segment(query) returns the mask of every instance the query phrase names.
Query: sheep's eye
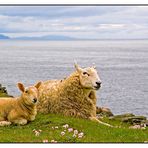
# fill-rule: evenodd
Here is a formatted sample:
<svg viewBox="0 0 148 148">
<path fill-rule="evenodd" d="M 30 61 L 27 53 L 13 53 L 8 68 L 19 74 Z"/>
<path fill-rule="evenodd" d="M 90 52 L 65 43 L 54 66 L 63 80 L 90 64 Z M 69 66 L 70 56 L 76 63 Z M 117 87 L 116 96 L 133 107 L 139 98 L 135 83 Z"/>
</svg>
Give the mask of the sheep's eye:
<svg viewBox="0 0 148 148">
<path fill-rule="evenodd" d="M 83 72 L 83 75 L 88 75 L 88 76 L 90 75 L 86 72 Z"/>
</svg>

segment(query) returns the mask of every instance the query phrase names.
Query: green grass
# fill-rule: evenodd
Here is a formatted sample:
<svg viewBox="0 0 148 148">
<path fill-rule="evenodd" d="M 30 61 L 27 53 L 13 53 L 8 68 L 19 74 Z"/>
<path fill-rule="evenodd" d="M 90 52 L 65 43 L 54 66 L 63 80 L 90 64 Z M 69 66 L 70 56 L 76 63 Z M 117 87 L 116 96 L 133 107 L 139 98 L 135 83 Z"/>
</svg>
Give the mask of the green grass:
<svg viewBox="0 0 148 148">
<path fill-rule="evenodd" d="M 69 117 L 65 117 L 60 115 L 48 114 L 46 115 L 38 114 L 35 120 L 24 126 L 16 126 L 12 125 L 7 127 L 0 127 L 0 142 L 34 142 L 39 143 L 46 139 L 50 142 L 53 139 L 60 143 L 71 142 L 90 142 L 88 143 L 95 142 L 121 142 L 119 143 L 128 142 L 141 142 L 148 141 L 148 128 L 144 130 L 138 129 L 129 129 L 127 124 L 125 124 L 115 121 L 110 121 L 107 119 L 105 119 L 106 122 L 110 122 L 113 125 L 121 125 L 121 128 L 113 128 L 107 127 L 91 121 Z M 82 138 L 73 138 L 72 136 L 73 134 L 66 131 L 66 134 L 62 137 L 60 133 L 65 129 L 62 126 L 65 124 L 69 124 L 69 126 L 79 131 L 84 133 L 84 137 Z M 33 129 L 37 130 L 41 129 L 42 131 L 39 136 L 35 136 Z M 57 129 L 53 129 L 51 128 L 56 126 L 60 127 Z"/>
<path fill-rule="evenodd" d="M 10 96 L 5 93 L 1 93 L 0 91 L 0 97 L 8 97 Z"/>
</svg>

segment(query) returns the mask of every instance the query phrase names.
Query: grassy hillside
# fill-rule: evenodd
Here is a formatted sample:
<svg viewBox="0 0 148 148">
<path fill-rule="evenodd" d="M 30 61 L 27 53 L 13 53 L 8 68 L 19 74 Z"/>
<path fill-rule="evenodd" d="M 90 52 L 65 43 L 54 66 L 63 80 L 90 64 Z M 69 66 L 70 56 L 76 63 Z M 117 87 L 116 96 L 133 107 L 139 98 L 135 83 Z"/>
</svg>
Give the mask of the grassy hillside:
<svg viewBox="0 0 148 148">
<path fill-rule="evenodd" d="M 8 97 L 10 96 L 5 93 L 0 93 L 0 97 Z"/>
<path fill-rule="evenodd" d="M 115 121 L 117 122 L 110 121 L 112 125 L 119 125 L 122 127 L 120 128 L 112 128 L 104 126 L 94 122 L 82 119 L 78 119 L 69 117 L 64 117 L 59 115 L 55 115 L 51 114 L 45 115 L 38 114 L 35 121 L 31 122 L 27 125 L 23 126 L 16 126 L 12 125 L 8 127 L 0 127 L 0 142 L 42 142 L 47 139 L 49 143 L 52 140 L 54 140 L 61 143 L 66 142 L 97 142 L 122 142 L 120 143 L 127 142 L 141 142 L 148 141 L 148 127 L 144 130 L 140 129 L 129 129 L 127 124 L 125 124 Z M 68 132 L 68 129 L 64 130 L 66 129 L 62 126 L 66 124 L 67 124 L 72 128 L 78 130 L 79 134 L 81 132 L 85 133 L 83 137 L 73 137 L 73 132 Z M 37 131 L 35 135 L 35 130 L 42 130 L 39 135 L 38 135 Z M 64 131 L 65 135 L 62 136 L 60 132 Z M 106 118 L 106 122 L 110 122 L 107 120 Z"/>
<path fill-rule="evenodd" d="M 0 85 L 0 97 L 9 97 L 9 95 L 8 95 L 6 87 L 3 87 L 1 83 Z"/>
</svg>

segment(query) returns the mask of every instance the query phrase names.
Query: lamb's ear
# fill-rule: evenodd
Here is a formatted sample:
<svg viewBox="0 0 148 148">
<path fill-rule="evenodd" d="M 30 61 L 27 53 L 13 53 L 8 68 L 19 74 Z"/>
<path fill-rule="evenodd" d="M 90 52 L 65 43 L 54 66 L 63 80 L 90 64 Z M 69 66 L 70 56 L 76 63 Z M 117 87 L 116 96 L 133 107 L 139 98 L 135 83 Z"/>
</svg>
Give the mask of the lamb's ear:
<svg viewBox="0 0 148 148">
<path fill-rule="evenodd" d="M 78 71 L 76 72 L 80 72 L 79 73 L 83 71 L 82 67 L 81 69 L 79 65 L 75 63 L 74 65 L 76 70 Z"/>
<path fill-rule="evenodd" d="M 38 83 L 34 85 L 37 89 L 39 88 L 42 83 L 43 82 L 38 82 Z"/>
<path fill-rule="evenodd" d="M 17 85 L 20 91 L 24 92 L 25 90 L 25 88 L 23 84 L 22 83 L 18 83 Z"/>
</svg>

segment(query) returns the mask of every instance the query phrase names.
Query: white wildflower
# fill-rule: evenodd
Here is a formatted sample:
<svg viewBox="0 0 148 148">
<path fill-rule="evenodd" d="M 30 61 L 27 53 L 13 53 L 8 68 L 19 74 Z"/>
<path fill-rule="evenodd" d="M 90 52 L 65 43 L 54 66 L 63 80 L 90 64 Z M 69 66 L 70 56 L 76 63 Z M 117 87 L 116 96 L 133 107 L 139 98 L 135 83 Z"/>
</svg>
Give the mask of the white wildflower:
<svg viewBox="0 0 148 148">
<path fill-rule="evenodd" d="M 84 136 L 84 132 L 83 134 L 82 132 L 78 134 L 78 138 L 82 138 Z"/>
<path fill-rule="evenodd" d="M 64 128 L 68 128 L 69 126 L 70 125 L 67 124 L 63 125 Z"/>
<path fill-rule="evenodd" d="M 54 129 L 53 125 L 52 128 L 53 129 Z"/>
<path fill-rule="evenodd" d="M 78 130 L 74 130 L 74 134 L 77 135 L 78 134 Z"/>
<path fill-rule="evenodd" d="M 34 132 L 37 130 L 35 129 L 31 130 Z"/>
<path fill-rule="evenodd" d="M 61 135 L 64 136 L 65 134 L 65 132 L 61 132 Z"/>
<path fill-rule="evenodd" d="M 78 136 L 75 134 L 74 133 L 72 137 L 74 137 L 74 138 Z"/>
<path fill-rule="evenodd" d="M 40 132 L 36 131 L 35 132 L 35 136 L 39 136 L 40 134 Z"/>
<path fill-rule="evenodd" d="M 53 140 L 51 140 L 51 143 L 57 143 L 57 141 Z"/>
</svg>

